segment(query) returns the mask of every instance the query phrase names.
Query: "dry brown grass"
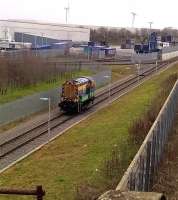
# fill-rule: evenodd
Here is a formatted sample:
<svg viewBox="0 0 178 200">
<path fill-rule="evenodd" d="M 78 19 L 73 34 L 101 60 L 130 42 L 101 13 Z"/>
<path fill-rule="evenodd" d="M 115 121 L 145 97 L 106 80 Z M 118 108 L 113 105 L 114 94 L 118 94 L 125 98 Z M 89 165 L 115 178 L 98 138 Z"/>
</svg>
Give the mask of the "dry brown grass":
<svg viewBox="0 0 178 200">
<path fill-rule="evenodd" d="M 0 95 L 5 95 L 12 90 L 18 88 L 28 87 L 29 86 L 38 84 L 38 83 L 46 81 L 47 82 L 54 82 L 65 76 L 66 76 L 66 72 L 71 72 L 75 71 L 80 70 L 79 66 L 78 66 L 71 68 L 62 64 L 50 63 L 41 57 L 33 55 L 29 52 L 30 53 L 22 54 L 23 55 L 17 57 L 13 57 L 9 56 L 0 58 Z"/>
</svg>

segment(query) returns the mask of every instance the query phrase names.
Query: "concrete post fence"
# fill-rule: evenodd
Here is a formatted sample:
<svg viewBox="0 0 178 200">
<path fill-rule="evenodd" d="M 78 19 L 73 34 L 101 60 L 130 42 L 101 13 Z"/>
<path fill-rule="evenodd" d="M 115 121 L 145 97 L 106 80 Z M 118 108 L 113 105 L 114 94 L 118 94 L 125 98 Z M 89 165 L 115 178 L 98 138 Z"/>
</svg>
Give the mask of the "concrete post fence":
<svg viewBox="0 0 178 200">
<path fill-rule="evenodd" d="M 177 109 L 178 97 L 178 82 L 177 80 L 172 90 L 164 104 L 157 117 L 148 134 L 145 139 L 126 172 L 125 173 L 117 187 L 116 190 L 125 191 L 142 191 L 146 192 L 150 190 L 153 184 L 155 174 L 158 170 L 159 163 L 163 156 L 163 151 L 168 138 L 168 136 L 171 132 L 175 117 Z"/>
</svg>

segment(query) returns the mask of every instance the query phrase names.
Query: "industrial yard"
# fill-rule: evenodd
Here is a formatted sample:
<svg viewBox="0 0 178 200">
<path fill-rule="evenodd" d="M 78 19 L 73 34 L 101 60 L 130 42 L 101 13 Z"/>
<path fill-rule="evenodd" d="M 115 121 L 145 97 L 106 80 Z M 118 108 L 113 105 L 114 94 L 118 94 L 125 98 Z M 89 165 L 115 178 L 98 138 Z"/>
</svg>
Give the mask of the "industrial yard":
<svg viewBox="0 0 178 200">
<path fill-rule="evenodd" d="M 118 200 L 128 199 L 159 200 L 177 199 L 177 146 L 178 76 L 178 31 L 177 26 L 171 18 L 173 12 L 177 4 L 173 3 L 170 11 L 166 5 L 150 0 L 149 4 L 140 0 L 129 2 L 120 2 L 108 1 L 96 2 L 79 0 L 75 2 L 68 0 L 51 2 L 47 0 L 43 2 L 32 0 L 26 3 L 15 0 L 11 2 L 7 1 L 0 6 L 0 151 L 0 199 L 5 200 L 35 199 L 42 200 Z M 128 16 L 131 20 L 129 26 L 127 20 Z"/>
</svg>

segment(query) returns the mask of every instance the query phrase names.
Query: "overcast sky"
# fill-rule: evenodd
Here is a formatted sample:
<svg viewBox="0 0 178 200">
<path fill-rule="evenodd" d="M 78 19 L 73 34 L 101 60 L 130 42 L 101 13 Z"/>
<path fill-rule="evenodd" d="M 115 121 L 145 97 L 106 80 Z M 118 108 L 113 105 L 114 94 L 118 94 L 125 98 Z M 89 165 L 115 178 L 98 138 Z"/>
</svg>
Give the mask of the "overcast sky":
<svg viewBox="0 0 178 200">
<path fill-rule="evenodd" d="M 178 0 L 171 0 L 167 1 L 161 0 L 99 0 L 69 0 L 70 4 L 69 23 L 74 24 L 105 25 L 103 26 L 131 27 L 131 12 L 133 11 L 138 14 L 135 21 L 135 27 L 148 27 L 148 21 L 154 21 L 153 28 L 173 27 L 178 28 Z M 65 11 L 64 9 L 67 5 L 68 0 L 4 0 L 0 0 L 0 19 L 28 19 L 46 21 L 50 22 L 65 23 Z"/>
</svg>

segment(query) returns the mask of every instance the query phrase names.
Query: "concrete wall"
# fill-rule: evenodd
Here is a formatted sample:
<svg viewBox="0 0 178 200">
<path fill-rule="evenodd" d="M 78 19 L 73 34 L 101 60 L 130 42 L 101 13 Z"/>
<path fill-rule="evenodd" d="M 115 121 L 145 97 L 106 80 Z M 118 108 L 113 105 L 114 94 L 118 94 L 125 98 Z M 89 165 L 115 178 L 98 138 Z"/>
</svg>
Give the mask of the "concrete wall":
<svg viewBox="0 0 178 200">
<path fill-rule="evenodd" d="M 178 46 L 171 46 L 169 47 L 163 48 L 162 51 L 161 57 L 162 61 L 168 60 L 173 58 L 178 57 Z"/>
<path fill-rule="evenodd" d="M 158 58 L 158 53 L 156 52 L 152 53 L 150 53 L 136 54 L 137 53 L 132 54 L 132 55 L 131 59 L 133 63 L 142 63 L 151 62 L 155 62 Z"/>
<path fill-rule="evenodd" d="M 162 193 L 148 192 L 142 192 L 126 191 L 117 191 L 111 190 L 107 192 L 99 197 L 98 200 L 166 200 L 166 198 Z"/>
<path fill-rule="evenodd" d="M 82 41 L 89 41 L 90 35 L 90 29 L 86 28 L 81 28 L 73 25 L 53 24 L 47 23 L 35 22 L 16 20 L 0 20 L 0 38 L 4 38 L 5 34 L 10 36 L 12 40 L 13 38 L 14 40 L 14 33 L 16 32 L 20 32 L 28 34 L 51 38 L 59 40 L 63 40 Z"/>
<path fill-rule="evenodd" d="M 60 99 L 60 96 L 61 88 L 57 88 L 48 91 L 39 93 L 29 96 L 27 96 L 23 98 L 0 106 L 0 125 L 9 123 L 10 122 L 17 120 L 21 118 L 29 116 L 29 115 L 43 110 L 48 108 L 48 103 L 45 101 L 40 100 L 40 98 L 45 97 L 50 97 L 52 106 L 57 107 L 57 105 Z M 110 70 L 106 70 L 98 73 L 95 75 L 93 77 L 96 83 L 96 87 L 99 88 L 107 84 L 111 81 L 103 76 L 107 76 L 111 77 L 111 72 Z"/>
<path fill-rule="evenodd" d="M 161 57 L 162 61 L 165 61 L 173 58 L 178 57 L 178 51 L 172 51 L 174 52 L 162 53 L 162 59 Z"/>
</svg>

